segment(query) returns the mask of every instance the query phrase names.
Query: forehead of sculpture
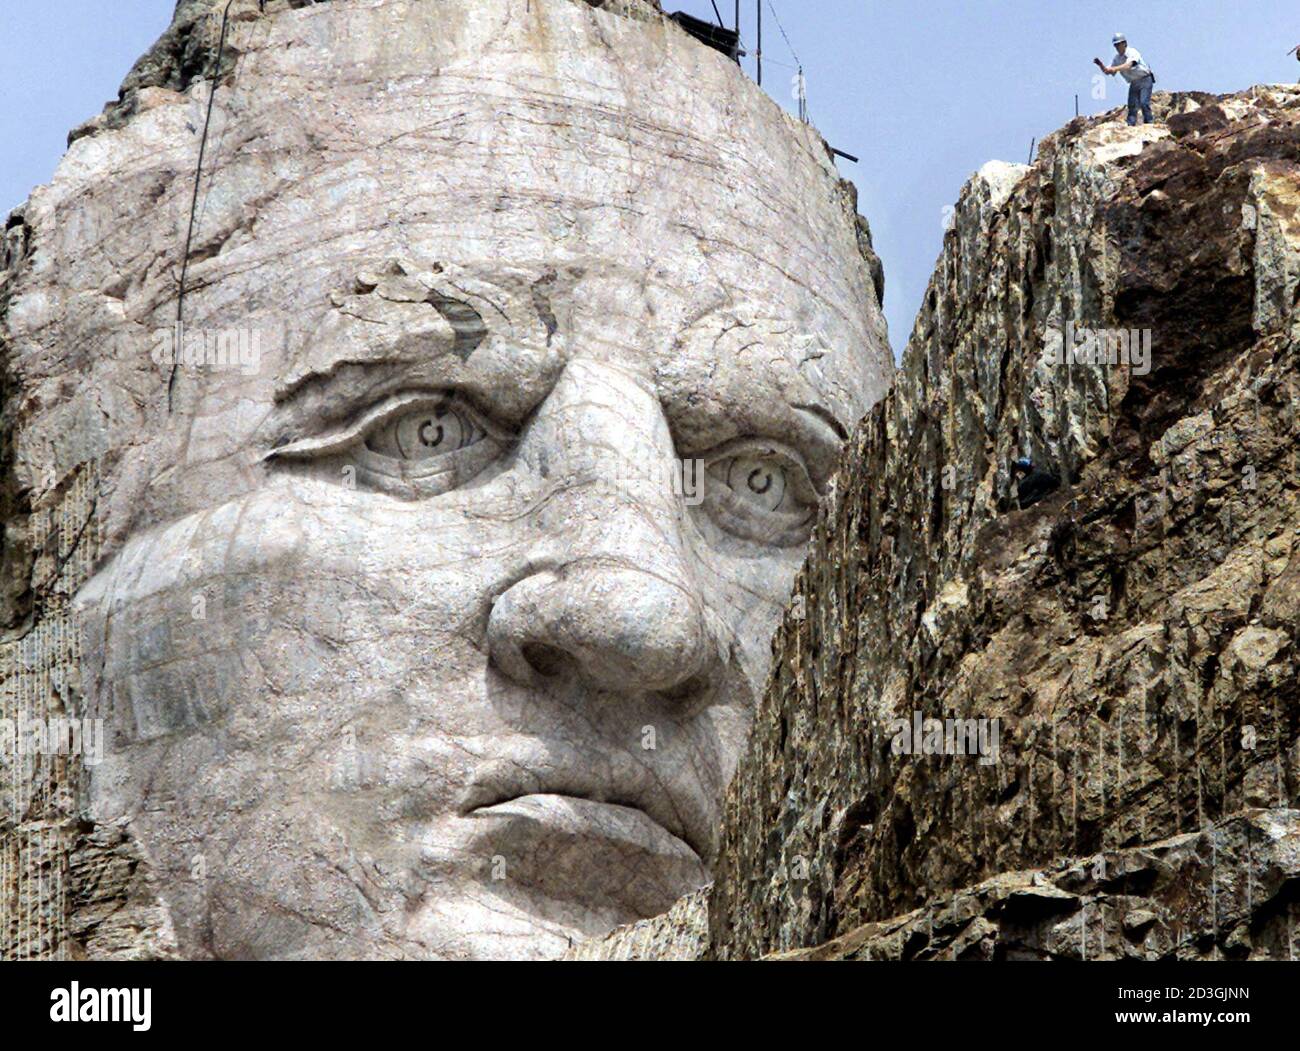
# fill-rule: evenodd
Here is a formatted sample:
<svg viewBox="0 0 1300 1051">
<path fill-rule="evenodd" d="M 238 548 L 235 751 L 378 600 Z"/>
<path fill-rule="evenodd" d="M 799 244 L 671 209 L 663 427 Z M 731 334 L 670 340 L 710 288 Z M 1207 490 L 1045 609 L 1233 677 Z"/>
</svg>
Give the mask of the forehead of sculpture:
<svg viewBox="0 0 1300 1051">
<path fill-rule="evenodd" d="M 285 388 L 357 362 L 430 373 L 410 377 L 437 384 L 440 368 L 496 387 L 507 415 L 527 413 L 573 354 L 597 356 L 639 369 L 684 421 L 717 399 L 759 405 L 839 400 L 815 413 L 848 426 L 883 387 L 891 358 L 877 336 L 878 308 L 858 247 L 852 204 L 815 130 L 794 120 L 725 58 L 663 19 L 626 18 L 575 0 L 440 0 L 433 2 L 327 3 L 231 22 L 228 69 L 215 96 L 189 257 L 184 319 L 193 330 L 259 335 L 256 370 L 180 372 L 175 416 L 167 412 L 167 370 L 150 361 L 151 334 L 172 325 L 207 98 L 203 82 L 181 93 L 138 80 L 134 111 L 121 127 L 110 124 L 74 143 L 52 185 L 36 192 L 25 213 L 39 249 L 16 280 L 4 325 L 24 375 L 62 390 L 61 413 L 96 425 L 75 443 L 110 456 L 156 431 L 166 437 L 167 454 L 134 476 L 157 479 L 179 446 L 215 465 L 244 455 Z M 193 417 L 216 419 L 197 444 L 177 433 Z"/>
</svg>

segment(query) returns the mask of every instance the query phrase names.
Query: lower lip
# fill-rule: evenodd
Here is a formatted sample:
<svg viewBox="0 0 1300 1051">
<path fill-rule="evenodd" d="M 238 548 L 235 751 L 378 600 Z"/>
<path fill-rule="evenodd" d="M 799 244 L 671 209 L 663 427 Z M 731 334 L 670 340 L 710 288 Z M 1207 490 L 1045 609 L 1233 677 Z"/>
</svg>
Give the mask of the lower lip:
<svg viewBox="0 0 1300 1051">
<path fill-rule="evenodd" d="M 635 808 L 559 795 L 533 794 L 474 810 L 469 816 L 475 827 L 471 851 L 488 855 L 498 867 L 506 884 L 520 883 L 554 898 L 619 907 L 637 916 L 653 915 L 669 907 L 677 898 L 709 882 L 709 873 L 692 847 Z"/>
</svg>

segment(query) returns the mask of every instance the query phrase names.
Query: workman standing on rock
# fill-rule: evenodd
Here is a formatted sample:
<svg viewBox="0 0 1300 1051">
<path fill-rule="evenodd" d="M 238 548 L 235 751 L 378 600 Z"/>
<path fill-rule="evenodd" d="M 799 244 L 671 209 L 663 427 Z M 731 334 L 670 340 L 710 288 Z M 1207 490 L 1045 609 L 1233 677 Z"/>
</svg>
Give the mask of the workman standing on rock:
<svg viewBox="0 0 1300 1051">
<path fill-rule="evenodd" d="M 1137 111 L 1140 106 L 1146 124 L 1154 123 L 1150 103 L 1155 77 L 1137 49 L 1128 47 L 1125 35 L 1117 32 L 1111 39 L 1117 51 L 1110 66 L 1106 65 L 1098 58 L 1094 58 L 1094 63 L 1107 75 L 1121 74 L 1129 85 L 1127 123 L 1132 126 L 1137 124 Z"/>
</svg>

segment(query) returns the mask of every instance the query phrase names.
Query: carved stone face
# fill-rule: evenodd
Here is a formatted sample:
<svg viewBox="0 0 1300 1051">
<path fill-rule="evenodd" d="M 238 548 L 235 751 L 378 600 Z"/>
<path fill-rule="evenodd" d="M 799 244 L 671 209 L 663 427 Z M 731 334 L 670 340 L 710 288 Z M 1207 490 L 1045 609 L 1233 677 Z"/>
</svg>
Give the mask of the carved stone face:
<svg viewBox="0 0 1300 1051">
<path fill-rule="evenodd" d="M 69 231 L 67 287 L 104 287 L 125 267 L 110 306 L 65 304 L 60 331 L 109 345 L 76 395 L 105 466 L 101 509 L 106 558 L 82 594 L 85 703 L 108 722 L 108 757 L 90 777 L 95 819 L 126 819 L 148 852 L 184 954 L 250 957 L 480 957 L 556 955 L 577 939 L 662 910 L 706 880 L 712 833 L 769 661 L 769 644 L 845 432 L 883 390 L 890 360 L 848 206 L 815 132 L 791 121 L 722 57 L 660 22 L 643 23 L 566 0 L 324 5 L 235 26 L 241 66 L 222 93 L 186 305 L 187 340 L 243 353 L 240 364 L 181 359 L 167 412 L 169 365 L 151 336 L 173 312 L 176 238 L 197 143 L 186 127 L 193 100 L 158 91 L 126 127 L 77 143 L 71 159 L 101 150 L 98 173 L 73 170 L 35 203 L 51 225 L 80 199 L 111 248 L 95 260 Z M 45 301 L 30 300 L 16 317 L 36 332 Z"/>
</svg>

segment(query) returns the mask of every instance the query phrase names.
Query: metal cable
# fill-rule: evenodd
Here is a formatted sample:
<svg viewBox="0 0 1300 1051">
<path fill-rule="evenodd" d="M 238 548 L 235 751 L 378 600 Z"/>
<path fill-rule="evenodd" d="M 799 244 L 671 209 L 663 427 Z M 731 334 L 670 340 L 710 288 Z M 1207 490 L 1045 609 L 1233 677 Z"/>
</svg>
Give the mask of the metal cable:
<svg viewBox="0 0 1300 1051">
<path fill-rule="evenodd" d="M 228 0 L 223 13 L 220 35 L 214 68 L 212 72 L 208 103 L 200 144 L 191 204 L 190 213 L 177 298 L 176 343 L 173 347 L 173 361 L 167 387 L 168 413 L 173 411 L 173 392 L 181 350 L 180 343 L 183 339 L 183 314 L 186 280 L 193 237 L 204 158 L 228 31 L 229 14 L 235 0 Z"/>
<path fill-rule="evenodd" d="M 785 41 L 798 67 L 802 69 L 802 65 L 784 29 L 771 0 L 767 0 L 769 8 L 781 34 Z"/>
</svg>

